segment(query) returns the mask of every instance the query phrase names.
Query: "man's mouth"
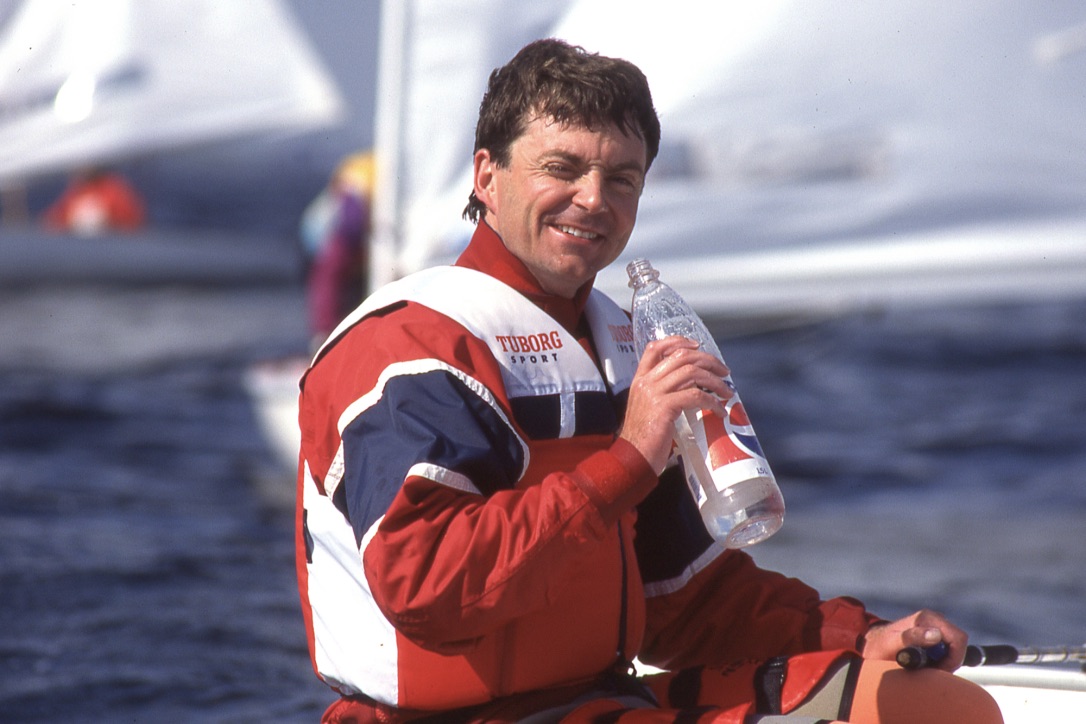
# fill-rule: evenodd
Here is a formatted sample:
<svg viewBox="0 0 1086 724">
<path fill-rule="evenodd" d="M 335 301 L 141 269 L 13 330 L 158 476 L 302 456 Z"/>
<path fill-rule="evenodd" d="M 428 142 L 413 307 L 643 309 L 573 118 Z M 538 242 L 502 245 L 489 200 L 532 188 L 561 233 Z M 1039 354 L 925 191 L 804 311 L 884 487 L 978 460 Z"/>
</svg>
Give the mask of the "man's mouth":
<svg viewBox="0 0 1086 724">
<path fill-rule="evenodd" d="M 598 233 L 591 231 L 564 225 L 558 225 L 556 228 L 564 233 L 580 238 L 588 240 L 594 240 L 600 236 Z"/>
</svg>

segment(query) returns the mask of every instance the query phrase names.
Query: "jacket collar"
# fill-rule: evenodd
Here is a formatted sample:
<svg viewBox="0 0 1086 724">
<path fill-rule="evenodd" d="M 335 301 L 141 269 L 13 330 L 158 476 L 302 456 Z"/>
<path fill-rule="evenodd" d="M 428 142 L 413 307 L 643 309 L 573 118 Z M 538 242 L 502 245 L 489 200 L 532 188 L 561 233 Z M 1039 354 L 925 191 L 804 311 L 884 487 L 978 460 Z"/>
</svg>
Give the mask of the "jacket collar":
<svg viewBox="0 0 1086 724">
<path fill-rule="evenodd" d="M 545 292 L 525 265 L 510 252 L 496 232 L 484 222 L 479 222 L 469 244 L 457 260 L 455 265 L 481 271 L 505 283 L 522 294 L 570 331 L 576 330 L 591 291 L 594 279 L 587 282 L 580 288 L 571 300 Z"/>
</svg>

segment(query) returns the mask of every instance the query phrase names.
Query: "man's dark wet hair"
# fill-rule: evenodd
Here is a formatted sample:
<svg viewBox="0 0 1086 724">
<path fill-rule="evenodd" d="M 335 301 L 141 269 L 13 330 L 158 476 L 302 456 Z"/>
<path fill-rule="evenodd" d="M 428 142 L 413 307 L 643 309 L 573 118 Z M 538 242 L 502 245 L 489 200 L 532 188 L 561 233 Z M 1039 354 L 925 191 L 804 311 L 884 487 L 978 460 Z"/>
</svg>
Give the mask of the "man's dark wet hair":
<svg viewBox="0 0 1086 724">
<path fill-rule="evenodd" d="M 658 153 L 660 140 L 660 125 L 645 76 L 636 66 L 628 61 L 586 52 L 583 48 L 555 39 L 533 41 L 521 49 L 511 61 L 491 73 L 481 105 L 476 129 L 474 151 L 488 149 L 495 164 L 506 168 L 510 159 L 510 147 L 521 135 L 530 121 L 537 116 L 592 129 L 612 124 L 628 135 L 632 133 L 644 141 L 647 153 L 646 172 Z M 487 209 L 472 191 L 464 217 L 478 224 Z"/>
</svg>

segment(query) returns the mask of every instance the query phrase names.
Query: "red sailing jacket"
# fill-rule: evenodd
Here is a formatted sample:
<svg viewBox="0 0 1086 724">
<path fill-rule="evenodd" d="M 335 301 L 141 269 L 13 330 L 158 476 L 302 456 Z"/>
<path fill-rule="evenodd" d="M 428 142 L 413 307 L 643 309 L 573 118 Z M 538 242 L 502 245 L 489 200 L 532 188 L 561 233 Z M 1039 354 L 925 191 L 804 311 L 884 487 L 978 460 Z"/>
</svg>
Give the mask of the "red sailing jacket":
<svg viewBox="0 0 1086 724">
<path fill-rule="evenodd" d="M 319 675 L 342 695 L 361 695 L 387 707 L 442 710 L 589 680 L 634 657 L 661 667 L 726 666 L 733 662 L 822 649 L 852 648 L 874 619 L 853 599 L 820 600 L 816 590 L 759 567 L 743 552 L 724 550 L 706 534 L 677 467 L 657 479 L 636 449 L 616 437 L 636 362 L 626 313 L 601 294 L 586 288 L 572 301 L 547 296 L 484 223 L 455 267 L 429 270 L 378 291 L 333 333 L 303 381 L 300 412 L 302 436 L 298 516 L 298 574 L 313 663 Z"/>
</svg>

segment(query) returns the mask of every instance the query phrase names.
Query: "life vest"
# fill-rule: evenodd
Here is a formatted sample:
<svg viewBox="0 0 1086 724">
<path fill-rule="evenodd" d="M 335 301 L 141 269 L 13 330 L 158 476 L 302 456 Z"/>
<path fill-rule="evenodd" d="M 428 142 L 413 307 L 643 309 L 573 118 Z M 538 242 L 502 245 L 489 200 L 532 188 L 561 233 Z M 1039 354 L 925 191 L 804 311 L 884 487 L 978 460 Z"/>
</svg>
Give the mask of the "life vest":
<svg viewBox="0 0 1086 724">
<path fill-rule="evenodd" d="M 312 630 L 314 662 L 319 674 L 342 695 L 361 694 L 388 705 L 405 708 L 439 710 L 465 706 L 516 693 L 594 678 L 614 664 L 617 645 L 631 658 L 638 650 L 644 623 L 644 596 L 633 549 L 633 511 L 619 525 L 592 533 L 602 538 L 589 557 L 556 574 L 570 579 L 563 595 L 545 609 L 533 612 L 480 639 L 464 654 L 444 655 L 423 648 L 398 633 L 377 607 L 361 564 L 361 555 L 381 519 L 375 519 L 360 536 L 333 501 L 343 477 L 342 458 L 328 470 L 314 471 L 303 465 L 301 484 L 306 533 L 312 541 L 304 575 L 303 601 Z M 612 445 L 622 414 L 614 405 L 628 390 L 637 364 L 629 317 L 602 293 L 593 291 L 585 309 L 599 366 L 571 333 L 526 298 L 495 278 L 467 268 L 445 267 L 421 272 L 380 289 L 342 322 L 325 346 L 354 343 L 349 331 L 368 317 L 408 301 L 432 309 L 485 343 L 501 370 L 501 383 L 488 390 L 467 374 L 463 381 L 505 415 L 523 445 L 523 467 L 515 475 L 517 489 L 534 486 L 554 470 L 571 470 L 581 460 Z M 472 482 L 421 465 L 404 472 L 471 491 Z M 363 401 L 347 407 L 338 425 L 341 434 L 367 407 Z M 442 360 L 405 360 L 404 375 Z M 379 389 L 365 395 L 376 400 Z"/>
</svg>

